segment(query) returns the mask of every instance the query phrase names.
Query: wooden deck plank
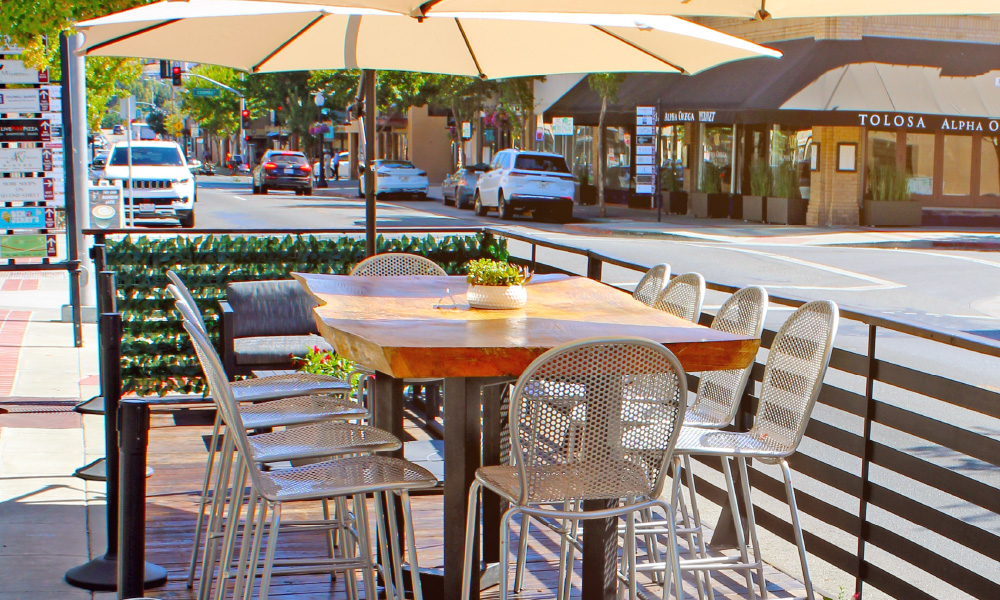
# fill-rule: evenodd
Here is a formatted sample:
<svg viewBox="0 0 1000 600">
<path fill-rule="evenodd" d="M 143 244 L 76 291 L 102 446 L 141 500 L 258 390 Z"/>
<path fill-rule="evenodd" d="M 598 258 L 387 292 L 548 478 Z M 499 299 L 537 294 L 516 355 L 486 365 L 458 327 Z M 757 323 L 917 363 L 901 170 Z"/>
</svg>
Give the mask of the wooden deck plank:
<svg viewBox="0 0 1000 600">
<path fill-rule="evenodd" d="M 168 412 L 153 414 L 148 459 L 156 474 L 147 481 L 147 516 L 146 531 L 147 559 L 168 569 L 168 581 L 164 587 L 147 592 L 147 596 L 165 599 L 194 600 L 195 592 L 185 587 L 186 571 L 194 525 L 199 491 L 203 475 L 206 447 L 203 436 L 210 434 L 210 426 L 177 426 Z M 557 571 L 558 541 L 551 532 L 536 526 L 531 529 L 525 589 L 519 597 L 529 599 L 554 598 Z M 439 566 L 442 561 L 442 497 L 438 495 L 413 497 L 413 506 L 419 557 L 422 566 Z M 291 598 L 310 600 L 346 600 L 343 577 L 332 583 L 329 576 L 277 576 L 272 579 L 270 595 L 277 599 Z M 278 557 L 322 556 L 327 550 L 322 535 L 315 532 L 282 534 L 278 548 Z M 766 574 L 770 594 L 777 598 L 805 597 L 802 583 L 768 566 Z M 723 600 L 746 598 L 743 575 L 732 572 L 716 572 L 713 577 L 716 598 Z M 283 515 L 288 520 L 320 517 L 319 505 L 298 504 L 286 508 Z M 685 597 L 697 598 L 694 575 L 686 574 L 684 579 Z M 415 439 L 428 439 L 426 433 L 410 420 L 405 431 Z M 574 580 L 574 597 L 579 595 L 581 565 L 578 552 Z M 484 591 L 483 599 L 491 600 L 498 597 L 496 587 Z M 646 581 L 648 593 L 659 598 L 660 588 Z M 515 522 L 511 543 L 516 548 L 518 527 Z M 513 579 L 513 555 L 511 561 L 511 583 Z"/>
</svg>

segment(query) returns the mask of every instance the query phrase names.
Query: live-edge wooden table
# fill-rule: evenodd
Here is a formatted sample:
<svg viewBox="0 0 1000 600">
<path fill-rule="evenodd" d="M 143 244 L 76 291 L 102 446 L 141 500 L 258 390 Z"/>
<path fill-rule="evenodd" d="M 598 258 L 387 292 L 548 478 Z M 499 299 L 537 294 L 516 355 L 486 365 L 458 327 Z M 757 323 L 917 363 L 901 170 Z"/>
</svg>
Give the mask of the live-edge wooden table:
<svg viewBox="0 0 1000 600">
<path fill-rule="evenodd" d="M 468 489 L 480 464 L 498 464 L 500 457 L 499 389 L 495 384 L 516 379 L 536 357 L 554 347 L 583 338 L 637 336 L 663 343 L 675 354 L 688 372 L 746 367 L 753 360 L 760 343 L 757 339 L 730 335 L 682 320 L 638 302 L 629 295 L 587 278 L 558 275 L 536 276 L 528 283 L 528 304 L 518 310 L 478 310 L 469 308 L 465 295 L 467 287 L 464 277 L 357 277 L 295 273 L 294 277 L 321 303 L 314 311 L 320 333 L 340 355 L 376 370 L 374 424 L 401 437 L 403 421 L 403 378 L 444 378 L 445 456 L 443 598 L 460 599 Z M 585 521 L 584 532 L 583 598 L 615 599 L 616 579 L 617 532 L 614 519 Z M 495 496 L 483 499 L 483 551 L 486 562 L 498 560 L 500 504 Z M 473 584 L 472 599 L 479 598 L 479 585 Z M 434 308 L 440 303 L 450 306 L 453 298 L 456 308 Z M 479 564 L 478 549 L 474 549 L 474 564 Z"/>
</svg>

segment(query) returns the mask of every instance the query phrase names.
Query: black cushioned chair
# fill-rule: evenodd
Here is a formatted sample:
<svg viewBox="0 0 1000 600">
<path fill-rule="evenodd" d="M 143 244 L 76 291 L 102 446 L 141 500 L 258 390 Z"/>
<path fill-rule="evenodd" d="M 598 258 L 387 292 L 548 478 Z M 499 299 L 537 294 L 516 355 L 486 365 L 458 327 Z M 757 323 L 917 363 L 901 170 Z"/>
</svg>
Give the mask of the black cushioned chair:
<svg viewBox="0 0 1000 600">
<path fill-rule="evenodd" d="M 312 311 L 319 303 L 294 279 L 232 283 L 227 285 L 227 300 L 220 302 L 222 356 L 225 369 L 229 377 L 248 375 L 257 370 L 278 370 L 292 368 L 291 356 L 303 356 L 314 347 L 332 351 L 332 347 L 319 335 Z"/>
</svg>

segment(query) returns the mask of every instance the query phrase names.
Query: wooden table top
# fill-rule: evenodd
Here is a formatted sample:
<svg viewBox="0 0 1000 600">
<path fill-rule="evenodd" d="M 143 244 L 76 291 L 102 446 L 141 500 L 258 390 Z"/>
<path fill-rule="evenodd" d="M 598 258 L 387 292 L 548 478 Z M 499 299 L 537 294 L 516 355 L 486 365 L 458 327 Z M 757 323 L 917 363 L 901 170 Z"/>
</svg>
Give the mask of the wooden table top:
<svg viewBox="0 0 1000 600">
<path fill-rule="evenodd" d="M 438 277 L 361 277 L 292 273 L 321 304 L 315 310 L 319 332 L 342 356 L 397 378 L 422 378 L 519 376 L 534 359 L 551 348 L 583 338 L 635 336 L 651 339 L 668 346 L 688 371 L 720 370 L 744 367 L 754 359 L 759 345 L 759 339 L 731 335 L 682 320 L 633 299 L 630 295 L 588 278 L 559 275 L 535 276 L 528 284 L 528 303 L 524 308 L 513 310 L 472 310 L 466 300 L 467 283 L 464 276 Z M 434 308 L 448 288 L 458 308 Z M 446 296 L 442 303 L 451 304 Z"/>
</svg>

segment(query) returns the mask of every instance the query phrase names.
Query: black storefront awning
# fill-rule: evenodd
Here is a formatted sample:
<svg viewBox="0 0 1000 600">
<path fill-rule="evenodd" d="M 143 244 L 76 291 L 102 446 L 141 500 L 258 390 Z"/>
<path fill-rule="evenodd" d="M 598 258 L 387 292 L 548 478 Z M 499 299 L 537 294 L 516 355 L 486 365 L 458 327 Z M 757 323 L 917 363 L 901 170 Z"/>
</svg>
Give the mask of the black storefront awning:
<svg viewBox="0 0 1000 600">
<path fill-rule="evenodd" d="M 856 40 L 824 40 L 804 39 L 766 44 L 783 52 L 781 59 L 757 58 L 731 63 L 691 76 L 675 74 L 634 74 L 627 77 L 615 102 L 609 103 L 606 120 L 609 125 L 629 125 L 635 123 L 634 106 L 659 104 L 664 111 L 683 111 L 680 120 L 710 121 L 718 123 L 777 123 L 793 125 L 861 125 L 913 127 L 923 117 L 923 129 L 990 129 L 989 119 L 1000 119 L 1000 49 L 999 45 L 873 37 Z M 597 125 L 602 101 L 584 79 L 545 112 L 546 122 L 555 117 L 573 117 L 577 125 Z"/>
</svg>

